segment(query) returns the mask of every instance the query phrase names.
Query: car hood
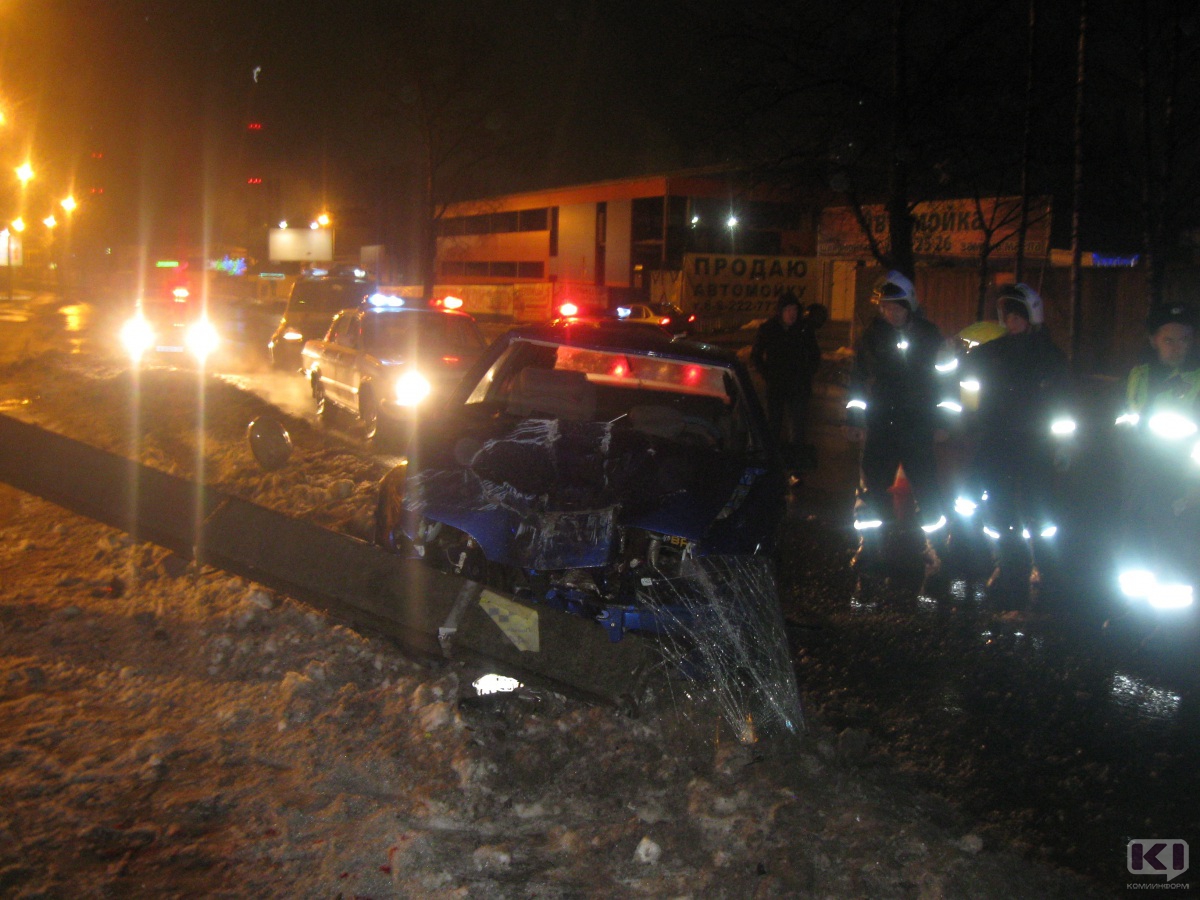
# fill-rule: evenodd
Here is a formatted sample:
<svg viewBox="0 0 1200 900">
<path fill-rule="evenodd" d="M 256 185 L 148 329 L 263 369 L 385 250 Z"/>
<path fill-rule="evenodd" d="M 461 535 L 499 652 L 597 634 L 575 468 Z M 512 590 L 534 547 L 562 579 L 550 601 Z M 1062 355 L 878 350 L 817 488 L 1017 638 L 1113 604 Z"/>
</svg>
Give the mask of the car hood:
<svg viewBox="0 0 1200 900">
<path fill-rule="evenodd" d="M 420 518 L 448 524 L 473 536 L 491 561 L 535 569 L 585 568 L 605 565 L 613 556 L 619 527 L 631 527 L 700 541 L 737 493 L 746 473 L 746 463 L 709 450 L 663 441 L 613 423 L 573 423 L 560 420 L 526 419 L 488 435 L 469 434 L 431 454 L 437 461 L 410 473 L 405 491 L 405 506 L 411 538 Z"/>
</svg>

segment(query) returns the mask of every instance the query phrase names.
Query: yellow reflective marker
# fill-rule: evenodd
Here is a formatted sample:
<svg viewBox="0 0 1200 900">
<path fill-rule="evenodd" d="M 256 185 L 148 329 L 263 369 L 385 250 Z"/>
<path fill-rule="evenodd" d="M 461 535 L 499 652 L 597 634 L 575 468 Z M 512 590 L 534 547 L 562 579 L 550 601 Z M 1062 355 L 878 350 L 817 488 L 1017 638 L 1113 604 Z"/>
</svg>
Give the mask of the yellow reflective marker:
<svg viewBox="0 0 1200 900">
<path fill-rule="evenodd" d="M 521 604 L 516 603 L 488 589 L 484 589 L 479 600 L 480 606 L 519 650 L 531 652 L 540 652 L 538 612 Z"/>
</svg>

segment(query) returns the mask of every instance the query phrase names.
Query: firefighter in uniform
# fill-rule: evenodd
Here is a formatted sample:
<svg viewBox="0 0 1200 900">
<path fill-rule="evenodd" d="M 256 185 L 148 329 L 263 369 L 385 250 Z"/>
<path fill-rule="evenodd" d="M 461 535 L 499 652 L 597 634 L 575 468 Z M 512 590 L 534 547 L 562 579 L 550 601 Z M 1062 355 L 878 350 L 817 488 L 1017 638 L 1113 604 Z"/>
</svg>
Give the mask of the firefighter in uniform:
<svg viewBox="0 0 1200 900">
<path fill-rule="evenodd" d="M 978 494 L 965 501 L 981 505 L 982 530 L 991 540 L 995 565 L 989 584 L 1023 606 L 1030 587 L 1039 584 L 1038 555 L 1048 559 L 1046 548 L 1059 530 L 1055 515 L 1055 471 L 1068 465 L 1072 454 L 1075 426 L 1070 410 L 1068 361 L 1044 328 L 1044 304 L 1038 292 L 1023 283 L 1004 286 L 997 301 L 998 318 L 1006 333 L 969 351 L 962 362 L 963 405 L 974 412 L 968 413 L 975 444 L 970 477 Z"/>
<path fill-rule="evenodd" d="M 887 528 L 895 523 L 895 515 L 889 492 L 902 466 L 916 504 L 916 519 L 926 537 L 923 554 L 927 576 L 940 567 L 936 544 L 946 524 L 937 477 L 935 443 L 944 440 L 960 408 L 950 392 L 948 381 L 937 368 L 948 348 L 937 326 L 921 315 L 913 283 L 901 272 L 890 271 L 876 284 L 872 297 L 880 311 L 857 342 L 848 391 L 845 433 L 849 439 L 862 445 L 859 487 L 856 500 L 854 525 L 861 542 L 853 563 L 860 575 L 880 574 L 883 567 L 883 543 Z"/>
<path fill-rule="evenodd" d="M 1125 482 L 1122 493 L 1122 538 L 1118 552 L 1122 589 L 1136 599 L 1147 599 L 1154 605 L 1184 605 L 1184 594 L 1189 601 L 1200 565 L 1200 361 L 1192 354 L 1197 324 L 1195 310 L 1185 304 L 1157 305 L 1148 316 L 1147 327 L 1155 358 L 1132 369 L 1126 383 L 1125 407 L 1116 422 L 1122 433 Z M 1132 572 L 1140 572 L 1150 583 L 1139 582 Z"/>
</svg>

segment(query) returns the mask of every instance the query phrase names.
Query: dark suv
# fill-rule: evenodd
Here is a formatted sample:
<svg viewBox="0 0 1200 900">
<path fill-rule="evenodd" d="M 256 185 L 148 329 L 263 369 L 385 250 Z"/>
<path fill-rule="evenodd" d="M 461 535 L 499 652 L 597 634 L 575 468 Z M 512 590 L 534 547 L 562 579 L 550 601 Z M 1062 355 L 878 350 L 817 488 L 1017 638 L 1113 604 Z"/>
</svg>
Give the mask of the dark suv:
<svg viewBox="0 0 1200 900">
<path fill-rule="evenodd" d="M 377 286 L 373 280 L 364 277 L 345 275 L 327 275 L 302 278 L 295 283 L 283 315 L 268 344 L 272 364 L 275 368 L 300 370 L 301 366 L 301 351 L 306 340 L 324 336 L 334 315 L 342 309 L 354 307 L 376 292 Z"/>
</svg>

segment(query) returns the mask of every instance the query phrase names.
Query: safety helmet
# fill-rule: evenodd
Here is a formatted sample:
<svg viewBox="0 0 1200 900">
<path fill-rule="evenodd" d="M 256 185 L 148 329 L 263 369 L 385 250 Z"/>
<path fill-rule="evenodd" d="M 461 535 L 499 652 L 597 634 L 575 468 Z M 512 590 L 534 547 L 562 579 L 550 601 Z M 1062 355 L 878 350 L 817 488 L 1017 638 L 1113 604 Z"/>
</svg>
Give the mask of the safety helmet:
<svg viewBox="0 0 1200 900">
<path fill-rule="evenodd" d="M 1147 318 L 1147 331 L 1152 335 L 1163 325 L 1174 323 L 1184 324 L 1196 328 L 1197 324 L 1195 310 L 1187 303 L 1167 303 L 1165 304 L 1157 304 L 1151 308 Z"/>
<path fill-rule="evenodd" d="M 1033 325 L 1041 325 L 1044 321 L 1043 301 L 1038 292 L 1027 285 L 1019 283 L 1004 286 L 997 299 L 997 312 L 999 320 L 1003 323 L 1006 305 L 1016 304 L 1024 311 L 1026 319 Z"/>
<path fill-rule="evenodd" d="M 919 306 L 913 283 L 907 276 L 896 270 L 891 270 L 876 283 L 872 295 L 872 301 L 876 303 L 889 302 L 896 302 L 908 308 L 910 312 L 915 312 Z"/>
</svg>

